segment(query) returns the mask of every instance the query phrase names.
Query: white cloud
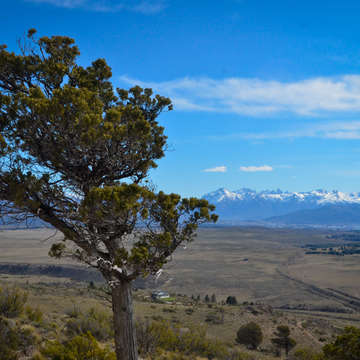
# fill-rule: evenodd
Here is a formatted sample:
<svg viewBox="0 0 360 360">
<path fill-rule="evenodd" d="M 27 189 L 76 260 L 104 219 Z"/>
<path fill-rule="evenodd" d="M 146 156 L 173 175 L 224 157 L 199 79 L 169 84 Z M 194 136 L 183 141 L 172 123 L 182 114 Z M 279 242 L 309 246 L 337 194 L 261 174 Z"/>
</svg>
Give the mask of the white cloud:
<svg viewBox="0 0 360 360">
<path fill-rule="evenodd" d="M 235 133 L 227 135 L 215 136 L 210 136 L 208 139 L 218 141 L 224 141 L 240 139 L 251 140 L 284 139 L 307 138 L 339 139 L 340 140 L 355 140 L 360 139 L 360 121 L 348 121 L 346 122 L 336 122 L 319 124 L 301 128 L 293 129 L 277 132 L 249 133 Z"/>
<path fill-rule="evenodd" d="M 301 138 L 310 137 L 315 138 L 338 139 L 343 139 L 347 140 L 356 139 L 360 139 L 360 121 L 351 121 L 347 122 L 337 122 L 324 124 L 314 125 L 310 127 L 305 128 L 292 131 L 273 133 L 253 134 L 256 139 L 261 138 L 261 139 L 272 138 Z M 253 138 L 249 133 L 246 137 Z"/>
<path fill-rule="evenodd" d="M 124 76 L 119 79 L 125 83 L 131 85 L 137 84 L 144 87 L 150 87 L 162 94 L 172 98 L 176 107 L 183 110 L 191 110 L 234 113 L 257 116 L 281 113 L 291 113 L 300 115 L 311 116 L 334 112 L 360 112 L 360 75 L 345 75 L 337 77 L 326 77 L 312 78 L 294 82 L 267 81 L 259 79 L 239 78 L 214 79 L 208 78 L 183 78 L 170 81 L 158 82 L 145 82 Z"/>
<path fill-rule="evenodd" d="M 165 9 L 165 3 L 162 1 L 142 1 L 136 5 L 132 6 L 132 10 L 138 12 L 145 14 L 153 14 L 158 13 Z"/>
<path fill-rule="evenodd" d="M 273 171 L 273 169 L 272 167 L 267 165 L 262 165 L 264 166 L 241 166 L 240 169 L 241 171 L 246 172 L 268 172 Z"/>
<path fill-rule="evenodd" d="M 216 172 L 225 173 L 227 171 L 227 167 L 225 166 L 218 166 L 216 167 L 203 170 L 205 172 Z"/>
<path fill-rule="evenodd" d="M 164 0 L 143 1 L 139 1 L 139 0 L 131 2 L 130 1 L 108 0 L 26 0 L 24 1 L 35 3 L 40 3 L 49 4 L 57 7 L 61 7 L 70 9 L 79 8 L 92 11 L 99 12 L 117 12 L 123 10 L 131 11 L 146 14 L 154 14 L 162 11 L 166 6 Z"/>
<path fill-rule="evenodd" d="M 46 3 L 54 6 L 68 8 L 73 8 L 82 7 L 88 2 L 85 0 L 26 0 L 27 2 L 40 3 Z"/>
</svg>

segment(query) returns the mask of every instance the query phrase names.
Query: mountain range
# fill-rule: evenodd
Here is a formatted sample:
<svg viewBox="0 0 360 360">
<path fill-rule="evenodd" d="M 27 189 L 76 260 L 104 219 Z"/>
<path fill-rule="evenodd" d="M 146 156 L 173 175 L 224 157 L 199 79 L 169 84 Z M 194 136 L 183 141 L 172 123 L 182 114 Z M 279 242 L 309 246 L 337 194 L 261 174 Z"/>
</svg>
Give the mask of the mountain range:
<svg viewBox="0 0 360 360">
<path fill-rule="evenodd" d="M 216 206 L 216 212 L 219 216 L 219 224 L 237 224 L 252 223 L 273 226 L 324 226 L 347 227 L 360 227 L 360 193 L 346 193 L 335 190 L 331 191 L 327 191 L 322 189 L 306 192 L 290 192 L 278 190 L 266 190 L 258 192 L 254 190 L 245 188 L 234 191 L 230 191 L 224 188 L 222 188 L 202 196 Z"/>
<path fill-rule="evenodd" d="M 275 227 L 327 227 L 360 229 L 360 193 L 346 193 L 335 190 L 327 191 L 322 189 L 306 192 L 291 192 L 279 190 L 271 190 L 257 191 L 246 188 L 234 191 L 222 188 L 206 194 L 202 197 L 217 207 L 215 211 L 219 216 L 218 225 L 257 225 Z M 0 230 L 7 229 L 36 228 L 49 226 L 35 218 L 26 223 L 22 222 L 18 223 L 12 222 L 10 217 L 3 217 L 0 223 Z"/>
</svg>

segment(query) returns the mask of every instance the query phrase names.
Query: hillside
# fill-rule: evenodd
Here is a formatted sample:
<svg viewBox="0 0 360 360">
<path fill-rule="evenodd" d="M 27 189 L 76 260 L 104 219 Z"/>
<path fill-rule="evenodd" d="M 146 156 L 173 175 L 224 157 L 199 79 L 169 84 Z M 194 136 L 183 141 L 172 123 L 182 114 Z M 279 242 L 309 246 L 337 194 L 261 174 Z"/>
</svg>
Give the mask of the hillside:
<svg viewBox="0 0 360 360">
<path fill-rule="evenodd" d="M 341 226 L 358 227 L 360 224 L 360 204 L 333 204 L 331 205 L 324 205 L 317 209 L 299 210 L 285 215 L 272 217 L 265 219 L 267 222 L 283 225 L 322 225 L 343 227 Z"/>
<path fill-rule="evenodd" d="M 171 332 L 174 331 L 180 339 L 182 348 L 178 353 L 185 354 L 180 359 L 193 360 L 204 360 L 210 358 L 220 360 L 228 360 L 228 356 L 222 354 L 237 353 L 239 357 L 233 358 L 241 360 L 274 360 L 276 351 L 271 341 L 278 324 L 290 327 L 291 335 L 298 345 L 295 349 L 310 348 L 316 351 L 320 351 L 324 343 L 332 341 L 344 324 L 352 322 L 334 319 L 324 320 L 310 314 L 299 315 L 277 310 L 268 305 L 247 302 L 235 305 L 228 305 L 220 301 L 207 304 L 203 298 L 195 299 L 179 294 L 172 294 L 171 302 L 153 302 L 148 291 L 138 291 L 134 293 L 135 303 L 135 312 L 138 325 L 138 336 L 142 358 L 148 360 L 154 359 L 145 351 L 155 351 L 156 347 L 159 353 L 172 353 Z M 29 275 L 24 277 L 14 276 L 8 277 L 0 276 L 0 289 L 9 289 L 20 294 L 27 293 L 27 301 L 19 305 L 17 314 L 9 315 L 9 328 L 27 336 L 18 346 L 18 360 L 28 359 L 39 350 L 46 348 L 49 340 L 53 342 L 63 342 L 90 331 L 96 340 L 111 351 L 113 351 L 111 317 L 110 307 L 99 288 L 80 282 L 70 282 L 65 279 L 55 279 L 48 277 L 37 278 Z M 250 350 L 246 346 L 237 344 L 235 340 L 238 328 L 250 322 L 260 324 L 264 337 L 259 350 Z M 150 340 L 153 346 L 149 348 L 145 345 Z M 157 357 L 156 359 L 174 359 L 171 357 Z M 0 301 L 5 296 L 0 291 Z M 22 344 L 25 339 L 28 345 Z"/>
</svg>

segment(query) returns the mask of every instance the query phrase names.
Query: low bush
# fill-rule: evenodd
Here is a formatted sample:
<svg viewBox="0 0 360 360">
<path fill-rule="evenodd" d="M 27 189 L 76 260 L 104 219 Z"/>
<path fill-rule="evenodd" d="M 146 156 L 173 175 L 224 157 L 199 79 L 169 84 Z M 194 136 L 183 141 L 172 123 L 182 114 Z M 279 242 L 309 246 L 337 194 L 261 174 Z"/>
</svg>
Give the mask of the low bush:
<svg viewBox="0 0 360 360">
<path fill-rule="evenodd" d="M 110 314 L 100 309 L 96 308 L 91 308 L 88 312 L 84 313 L 84 314 L 80 312 L 76 314 L 76 317 L 72 318 L 67 322 L 66 327 L 66 334 L 71 337 L 76 335 L 85 334 L 89 331 L 97 340 L 101 341 L 109 339 L 113 334 L 113 323 Z"/>
<path fill-rule="evenodd" d="M 192 359 L 196 356 L 206 357 L 208 359 L 229 359 L 229 352 L 226 346 L 221 341 L 206 338 L 206 328 L 202 326 L 194 326 L 190 328 L 182 328 L 178 325 L 175 325 L 165 321 L 154 321 L 152 322 L 137 322 L 137 333 L 140 355 L 149 357 L 154 356 L 155 359 L 159 359 L 159 355 L 161 351 L 174 352 L 178 353 L 178 356 L 188 356 Z"/>
<path fill-rule="evenodd" d="M 18 346 L 17 350 L 24 354 L 24 355 L 28 356 L 39 342 L 40 342 L 40 338 L 33 327 L 29 325 L 26 325 L 16 329 L 18 340 Z"/>
<path fill-rule="evenodd" d="M 5 287 L 0 289 L 0 315 L 9 318 L 13 318 L 18 316 L 22 314 L 24 310 L 24 306 L 27 300 L 27 293 L 20 290 L 21 289 L 15 288 Z"/>
<path fill-rule="evenodd" d="M 37 339 L 35 333 L 31 327 L 26 327 L 20 328 L 16 326 L 16 324 L 4 318 L 0 317 L 0 355 L 1 360 L 16 360 L 22 355 L 28 355 L 33 346 L 37 343 Z"/>
<path fill-rule="evenodd" d="M 187 355 L 182 353 L 165 351 L 160 351 L 156 357 L 150 359 L 163 360 L 194 360 L 194 355 Z M 256 359 L 248 355 L 249 354 L 242 353 L 236 350 L 234 350 L 227 353 L 226 357 L 220 359 L 233 360 L 256 360 Z M 211 355 L 206 359 L 214 359 Z M 201 359 L 205 359 L 202 356 Z"/>
<path fill-rule="evenodd" d="M 299 350 L 298 348 L 290 358 L 292 360 L 319 360 L 324 359 L 322 354 L 315 351 L 314 349 L 310 348 L 300 348 Z"/>
<path fill-rule="evenodd" d="M 151 356 L 156 353 L 159 341 L 159 334 L 154 331 L 152 331 L 151 324 L 148 320 L 144 321 L 136 321 L 136 331 L 138 347 L 140 353 L 144 356 Z"/>
<path fill-rule="evenodd" d="M 13 327 L 9 321 L 5 319 L 0 317 L 0 352 L 2 360 L 17 360 L 18 356 L 16 351 L 19 345 L 19 341 L 16 330 Z"/>
<path fill-rule="evenodd" d="M 41 322 L 43 318 L 43 314 L 41 310 L 37 307 L 38 308 L 33 308 L 30 306 L 26 306 L 25 309 L 25 313 L 29 320 L 33 322 L 39 323 Z"/>
<path fill-rule="evenodd" d="M 72 339 L 63 343 L 58 342 L 60 341 L 48 342 L 41 350 L 41 356 L 38 356 L 37 360 L 44 360 L 42 359 L 51 360 L 116 360 L 115 354 L 108 349 L 104 349 L 100 347 L 96 340 L 90 333 L 77 335 Z"/>
</svg>

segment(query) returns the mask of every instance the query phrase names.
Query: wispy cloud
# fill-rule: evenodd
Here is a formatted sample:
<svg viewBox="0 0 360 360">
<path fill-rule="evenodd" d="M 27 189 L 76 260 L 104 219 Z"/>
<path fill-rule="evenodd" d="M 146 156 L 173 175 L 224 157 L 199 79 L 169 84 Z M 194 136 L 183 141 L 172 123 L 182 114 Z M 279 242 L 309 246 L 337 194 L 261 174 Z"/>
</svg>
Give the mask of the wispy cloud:
<svg viewBox="0 0 360 360">
<path fill-rule="evenodd" d="M 131 85 L 138 84 L 144 87 L 150 87 L 164 95 L 170 96 L 178 109 L 217 112 L 223 112 L 257 116 L 284 113 L 291 113 L 300 115 L 311 116 L 334 112 L 360 112 L 360 75 L 345 75 L 337 77 L 323 77 L 306 79 L 301 81 L 293 82 L 267 81 L 259 79 L 237 78 L 216 79 L 206 78 L 192 78 L 188 77 L 164 82 L 145 82 L 125 76 L 119 79 L 125 83 Z"/>
<path fill-rule="evenodd" d="M 356 140 L 360 139 L 360 121 L 347 121 L 343 122 L 334 122 L 330 123 L 313 125 L 305 127 L 275 132 L 240 133 L 234 133 L 226 135 L 216 135 L 208 137 L 210 140 L 221 141 L 235 140 L 239 139 L 250 140 L 259 140 L 284 139 L 309 138 L 337 139 L 340 140 Z"/>
<path fill-rule="evenodd" d="M 164 10 L 166 6 L 164 2 L 162 1 L 142 1 L 136 5 L 132 6 L 131 10 L 145 14 L 153 14 L 158 13 Z"/>
<path fill-rule="evenodd" d="M 165 9 L 166 6 L 165 1 L 161 0 L 145 1 L 135 1 L 105 0 L 24 0 L 28 2 L 48 4 L 58 7 L 66 8 L 71 9 L 79 8 L 91 11 L 100 12 L 116 12 L 124 10 L 136 12 L 146 14 L 153 14 L 158 13 Z"/>
<path fill-rule="evenodd" d="M 227 171 L 227 167 L 225 166 L 217 166 L 217 167 L 205 169 L 202 171 L 207 172 L 225 173 Z"/>
<path fill-rule="evenodd" d="M 273 133 L 244 134 L 243 138 L 254 139 L 261 139 L 284 138 L 323 138 L 328 139 L 351 140 L 355 140 L 360 139 L 360 121 L 349 121 L 347 122 L 336 122 L 332 123 L 315 125 L 295 130 Z"/>
<path fill-rule="evenodd" d="M 68 8 L 72 8 L 83 7 L 86 3 L 88 1 L 84 0 L 25 0 L 26 2 L 41 3 L 46 3 L 54 6 Z"/>
<path fill-rule="evenodd" d="M 266 165 L 262 165 L 264 166 L 241 166 L 240 169 L 241 171 L 246 172 L 269 172 L 273 171 L 273 167 Z"/>
</svg>

